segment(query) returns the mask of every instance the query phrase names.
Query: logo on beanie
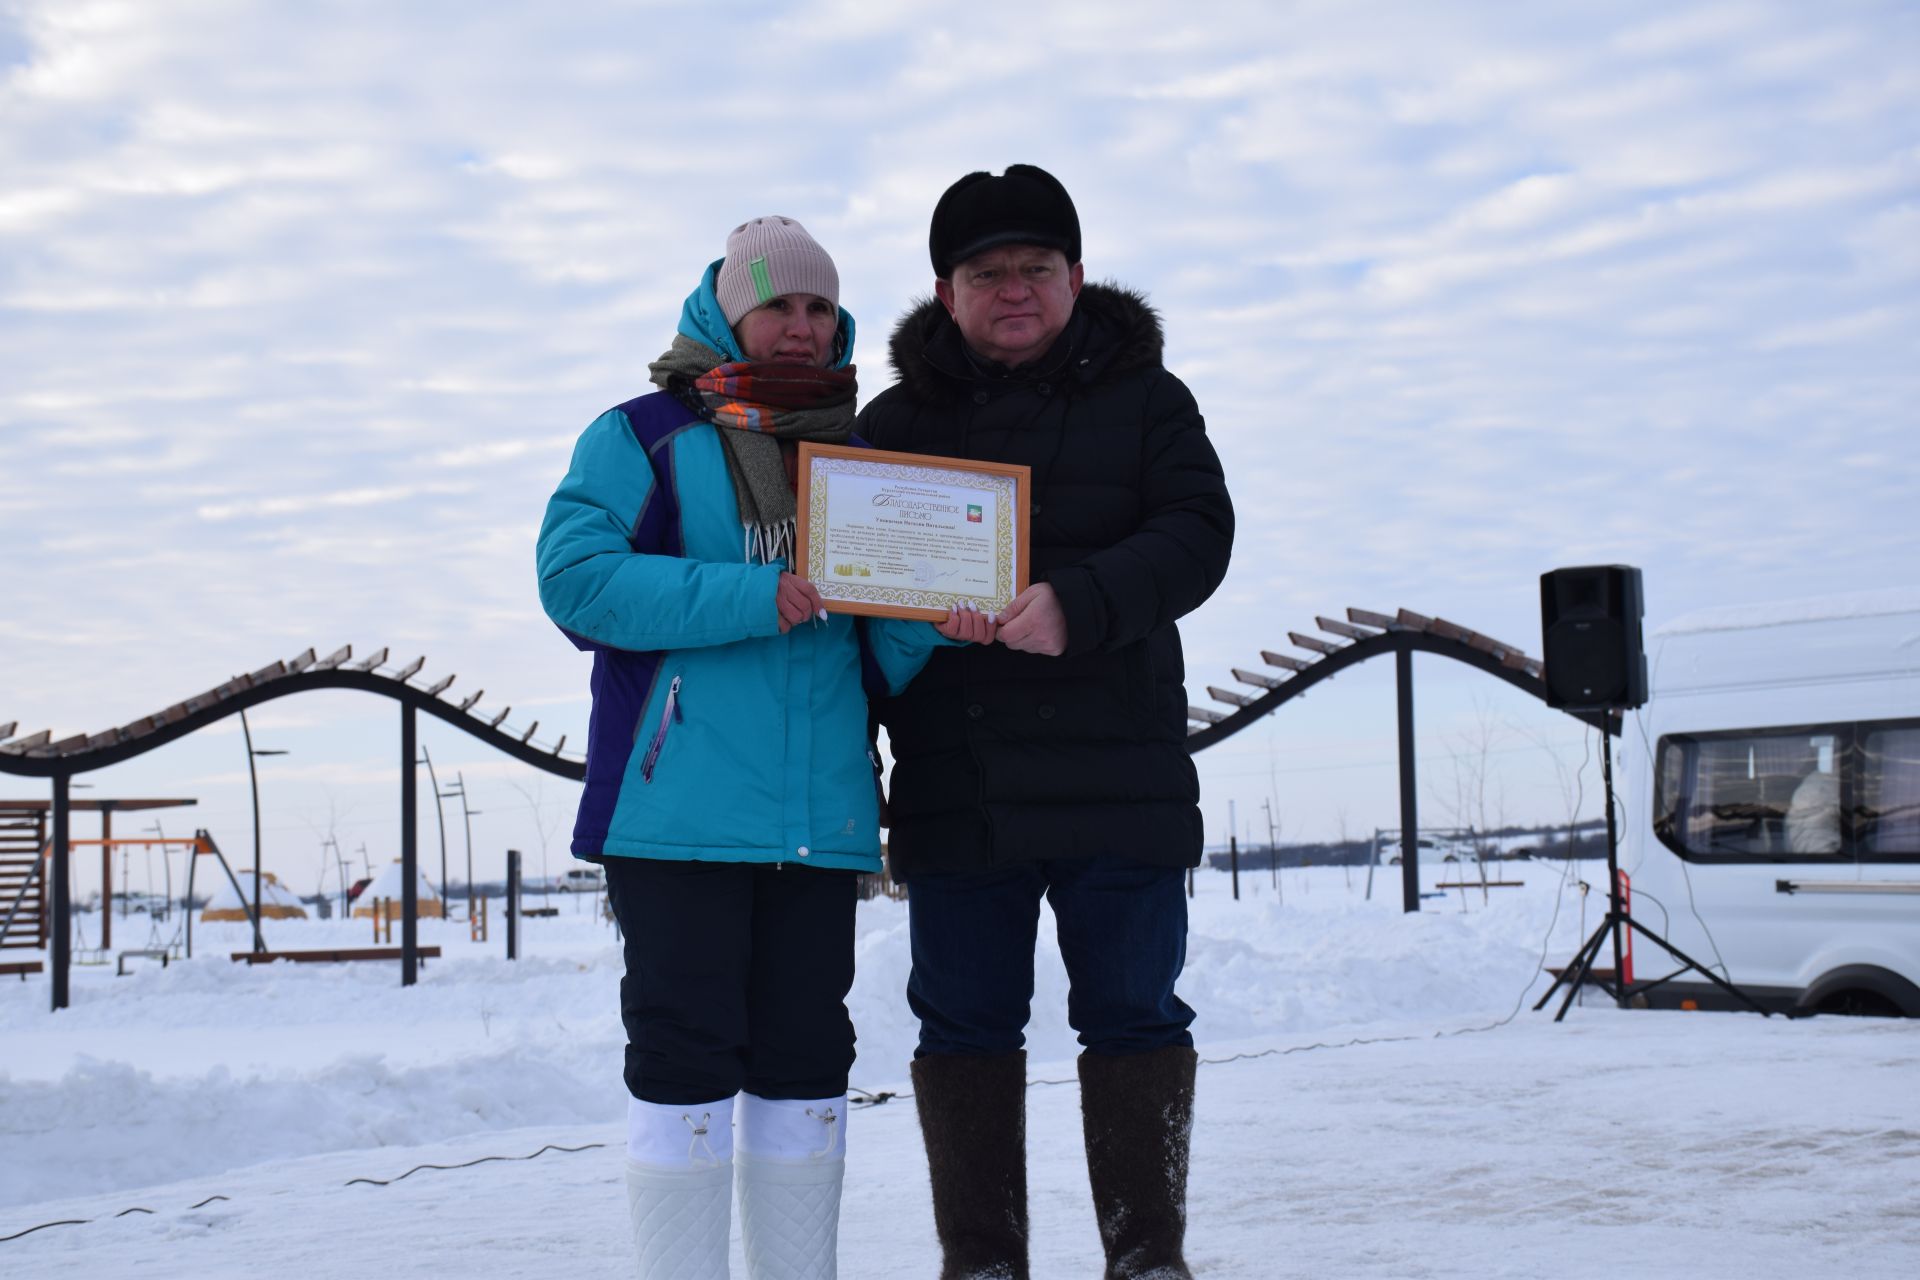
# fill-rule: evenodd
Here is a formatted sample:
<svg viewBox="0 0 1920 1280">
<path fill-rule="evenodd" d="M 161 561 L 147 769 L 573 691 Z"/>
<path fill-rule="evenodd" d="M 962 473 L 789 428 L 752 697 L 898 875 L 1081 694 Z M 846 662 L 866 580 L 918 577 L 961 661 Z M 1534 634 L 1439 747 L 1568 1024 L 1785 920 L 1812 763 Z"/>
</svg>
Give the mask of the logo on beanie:
<svg viewBox="0 0 1920 1280">
<path fill-rule="evenodd" d="M 766 256 L 754 258 L 749 264 L 749 271 L 758 304 L 763 304 L 771 300 L 776 296 L 768 270 Z"/>
</svg>

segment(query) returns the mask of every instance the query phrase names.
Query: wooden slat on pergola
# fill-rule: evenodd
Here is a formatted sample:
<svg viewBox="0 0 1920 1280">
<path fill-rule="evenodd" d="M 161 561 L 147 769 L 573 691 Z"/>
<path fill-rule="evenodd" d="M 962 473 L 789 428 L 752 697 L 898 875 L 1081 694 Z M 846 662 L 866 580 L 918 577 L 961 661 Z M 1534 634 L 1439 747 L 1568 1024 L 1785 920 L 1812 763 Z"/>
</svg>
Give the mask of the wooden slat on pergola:
<svg viewBox="0 0 1920 1280">
<path fill-rule="evenodd" d="M 410 684 L 426 664 L 424 655 L 396 668 L 385 667 L 389 650 L 384 647 L 348 667 L 354 649 L 348 644 L 320 659 L 312 647 L 284 662 L 277 661 L 174 704 L 158 712 L 100 732 L 75 734 L 56 741 L 47 729 L 19 736 L 17 721 L 0 723 L 0 755 L 37 760 L 76 756 L 129 744 L 201 711 L 213 709 L 243 693 L 296 676 L 319 678 L 329 672 L 348 670 L 377 677 L 407 688 L 409 693 L 437 703 L 457 678 L 448 674 L 424 689 Z M 483 692 L 478 691 L 454 705 L 448 718 L 473 722 L 462 726 L 484 738 L 497 733 L 559 759 L 578 759 L 561 756 L 565 736 L 548 748 L 532 740 L 539 721 L 534 720 L 523 731 L 505 723 L 511 706 L 490 714 L 476 709 Z"/>
<path fill-rule="evenodd" d="M 1240 717 L 1257 718 L 1248 711 L 1263 702 L 1273 705 L 1267 695 L 1284 689 L 1288 682 L 1357 644 L 1391 632 L 1414 632 L 1435 641 L 1451 642 L 1488 658 L 1544 690 L 1542 663 L 1518 648 L 1441 618 L 1429 617 L 1404 608 L 1390 614 L 1349 607 L 1344 621 L 1322 616 L 1315 619 L 1317 630 L 1334 639 L 1293 631 L 1287 632 L 1290 645 L 1307 653 L 1304 657 L 1273 650 L 1261 650 L 1261 662 L 1279 674 L 1232 667 L 1232 679 L 1259 692 L 1249 694 L 1210 685 L 1206 689 L 1212 700 L 1230 709 L 1224 710 L 1189 704 L 1189 735 L 1201 733 Z"/>
</svg>

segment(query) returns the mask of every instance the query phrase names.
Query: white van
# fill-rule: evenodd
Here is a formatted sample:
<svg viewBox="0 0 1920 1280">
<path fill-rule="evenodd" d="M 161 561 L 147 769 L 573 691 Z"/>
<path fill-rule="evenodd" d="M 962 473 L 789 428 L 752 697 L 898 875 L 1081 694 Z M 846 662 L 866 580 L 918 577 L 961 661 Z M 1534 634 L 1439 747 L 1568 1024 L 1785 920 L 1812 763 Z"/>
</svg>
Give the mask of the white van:
<svg viewBox="0 0 1920 1280">
<path fill-rule="evenodd" d="M 1621 743 L 1622 868 L 1630 874 L 1632 915 L 1772 1010 L 1920 1016 L 1920 590 L 1905 589 L 1692 614 L 1658 630 L 1648 646 L 1650 701 L 1628 717 Z M 1741 1007 L 1695 972 L 1647 993 L 1657 1007 Z M 1643 983 L 1679 966 L 1643 937 L 1635 945 L 1633 977 Z"/>
</svg>

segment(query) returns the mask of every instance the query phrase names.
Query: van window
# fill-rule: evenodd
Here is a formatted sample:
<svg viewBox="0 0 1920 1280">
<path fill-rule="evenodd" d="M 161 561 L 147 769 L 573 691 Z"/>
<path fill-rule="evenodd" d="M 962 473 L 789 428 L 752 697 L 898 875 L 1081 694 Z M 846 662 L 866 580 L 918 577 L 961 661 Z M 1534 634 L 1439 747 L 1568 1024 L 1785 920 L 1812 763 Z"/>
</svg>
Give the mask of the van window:
<svg viewBox="0 0 1920 1280">
<path fill-rule="evenodd" d="M 1749 862 L 1920 861 L 1920 721 L 1904 720 L 1770 728 L 1663 736 L 1656 746 L 1653 830 L 1664 845 L 1689 860 Z"/>
<path fill-rule="evenodd" d="M 1862 725 L 1860 800 L 1855 824 L 1863 858 L 1884 860 L 1920 860 L 1920 725 L 1880 727 Z"/>
</svg>

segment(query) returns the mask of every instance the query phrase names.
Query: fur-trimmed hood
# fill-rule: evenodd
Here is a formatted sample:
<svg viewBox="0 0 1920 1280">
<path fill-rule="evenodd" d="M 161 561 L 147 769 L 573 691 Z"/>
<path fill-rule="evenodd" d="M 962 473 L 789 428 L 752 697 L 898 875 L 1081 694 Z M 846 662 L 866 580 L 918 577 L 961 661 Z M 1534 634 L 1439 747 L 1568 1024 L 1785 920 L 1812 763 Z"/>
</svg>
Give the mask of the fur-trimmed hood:
<svg viewBox="0 0 1920 1280">
<path fill-rule="evenodd" d="M 1142 293 L 1115 283 L 1088 283 L 1080 290 L 1071 320 L 1051 349 L 1041 358 L 1003 376 L 1023 380 L 1052 376 L 1072 360 L 1078 380 L 1091 384 L 1161 363 L 1164 341 L 1159 315 Z M 935 401 L 964 395 L 972 381 L 982 376 L 980 363 L 968 356 L 957 326 L 936 296 L 916 300 L 895 327 L 889 343 L 890 361 L 902 387 L 917 401 Z"/>
</svg>

